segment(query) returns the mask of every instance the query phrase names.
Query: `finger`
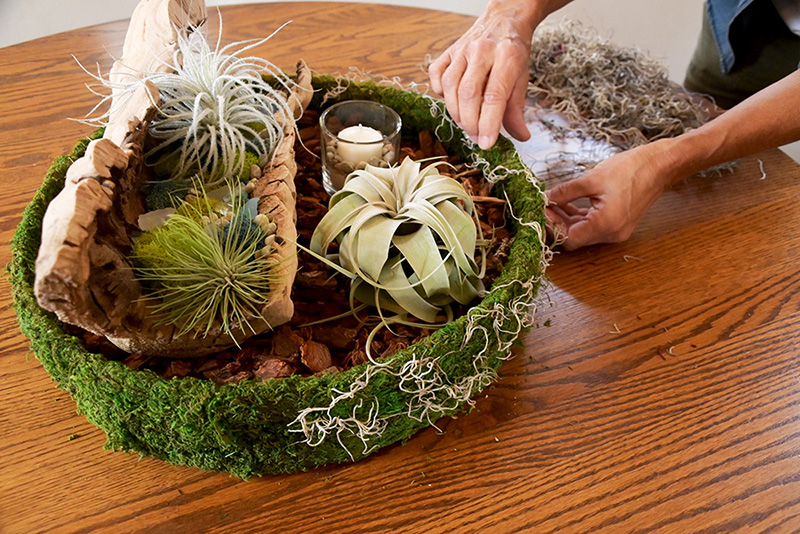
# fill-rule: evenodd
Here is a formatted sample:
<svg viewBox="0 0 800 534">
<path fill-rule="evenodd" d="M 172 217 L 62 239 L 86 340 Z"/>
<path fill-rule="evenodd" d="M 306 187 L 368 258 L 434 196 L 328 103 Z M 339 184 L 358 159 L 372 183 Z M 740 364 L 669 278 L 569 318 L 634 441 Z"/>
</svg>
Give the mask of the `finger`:
<svg viewBox="0 0 800 534">
<path fill-rule="evenodd" d="M 444 72 L 442 76 L 442 90 L 447 108 L 451 116 L 456 123 L 460 124 L 460 119 L 458 93 L 458 89 L 467 66 L 467 61 L 462 55 L 457 58 L 453 59 Z"/>
<path fill-rule="evenodd" d="M 563 214 L 549 207 L 545 209 L 545 227 L 549 235 L 556 241 L 560 241 L 567 235 L 568 229 L 568 225 L 563 218 Z"/>
<path fill-rule="evenodd" d="M 431 90 L 438 95 L 443 95 L 442 82 L 442 75 L 451 62 L 450 52 L 446 51 L 436 59 L 429 67 L 428 72 L 431 83 Z"/>
<path fill-rule="evenodd" d="M 549 202 L 559 205 L 565 205 L 581 198 L 591 198 L 599 193 L 593 180 L 587 174 L 574 179 L 557 185 L 545 192 Z"/>
<path fill-rule="evenodd" d="M 577 217 L 584 217 L 588 214 L 589 210 L 588 208 L 581 208 L 572 203 L 566 203 L 568 204 L 558 205 L 554 204 L 553 207 L 558 209 L 566 214 L 570 216 Z"/>
<path fill-rule="evenodd" d="M 524 118 L 524 105 L 527 94 L 528 82 L 528 75 L 527 71 L 518 77 L 513 89 L 507 105 L 503 119 L 503 124 L 510 135 L 518 140 L 523 141 L 529 140 L 531 135 L 527 124 Z"/>
<path fill-rule="evenodd" d="M 575 216 L 568 213 L 559 207 L 554 205 L 550 205 L 547 209 L 553 215 L 555 215 L 558 219 L 566 224 L 578 222 L 574 220 Z"/>
<path fill-rule="evenodd" d="M 529 52 L 523 49 L 515 42 L 508 40 L 504 40 L 499 43 L 496 54 L 497 58 L 487 85 L 484 97 L 484 104 L 481 111 L 480 144 L 481 148 L 488 148 L 495 143 L 500 130 L 500 125 L 505 124 L 510 134 L 521 140 L 527 140 L 530 136 L 524 120 L 523 111 L 528 79 L 527 65 L 529 60 Z"/>
<path fill-rule="evenodd" d="M 489 149 L 496 142 L 505 113 L 519 74 L 519 68 L 517 58 L 509 56 L 509 50 L 501 44 L 498 48 L 495 62 L 491 69 L 484 93 L 482 105 L 480 110 L 479 145 L 482 149 Z"/>
<path fill-rule="evenodd" d="M 493 53 L 487 47 L 477 44 L 469 57 L 469 63 L 461 80 L 458 90 L 458 102 L 460 121 L 460 125 L 473 140 L 477 141 L 479 133 L 479 121 L 482 115 L 482 104 L 485 98 L 484 92 L 491 67 Z"/>
<path fill-rule="evenodd" d="M 597 231 L 597 223 L 590 218 L 585 218 L 568 227 L 566 234 L 566 238 L 562 245 L 565 250 L 575 250 L 582 247 L 604 242 L 601 233 Z"/>
</svg>

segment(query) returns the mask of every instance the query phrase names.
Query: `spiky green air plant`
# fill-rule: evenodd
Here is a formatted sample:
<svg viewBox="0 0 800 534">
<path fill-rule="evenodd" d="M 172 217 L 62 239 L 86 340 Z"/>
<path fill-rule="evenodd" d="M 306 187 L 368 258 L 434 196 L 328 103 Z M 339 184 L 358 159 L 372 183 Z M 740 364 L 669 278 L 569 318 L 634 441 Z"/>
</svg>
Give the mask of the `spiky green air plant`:
<svg viewBox="0 0 800 534">
<path fill-rule="evenodd" d="M 218 323 L 223 333 L 233 335 L 236 329 L 255 331 L 250 322 L 261 318 L 261 310 L 268 300 L 270 282 L 274 274 L 274 266 L 269 260 L 269 223 L 253 216 L 250 207 L 243 202 L 238 194 L 233 195 L 232 205 L 221 208 L 202 193 L 197 200 L 181 204 L 163 225 L 145 233 L 134 242 L 134 257 L 138 279 L 153 287 L 147 298 L 152 304 L 152 309 L 160 324 L 177 325 L 181 334 L 207 335 Z"/>
<path fill-rule="evenodd" d="M 328 256 L 346 272 L 352 274 L 351 298 L 376 306 L 381 314 L 384 309 L 401 315 L 410 314 L 430 324 L 438 322 L 437 316 L 443 311 L 449 313 L 449 305 L 454 301 L 467 305 L 484 289 L 481 280 L 485 266 L 485 251 L 481 249 L 482 265 L 478 265 L 474 259 L 479 238 L 472 200 L 459 182 L 438 172 L 436 163 L 420 171 L 421 164 L 407 157 L 399 166 L 386 169 L 369 166 L 350 175 L 343 188 L 332 196 L 328 212 L 316 228 L 309 247 L 316 254 L 325 255 L 334 239 L 339 244 L 338 254 Z"/>
<path fill-rule="evenodd" d="M 273 75 L 277 85 L 287 89 L 292 82 L 269 61 L 254 57 L 238 57 L 241 53 L 265 41 L 248 44 L 239 42 L 220 48 L 219 41 L 213 51 L 199 33 L 195 32 L 187 36 L 179 35 L 178 47 L 171 66 L 176 72 L 146 75 L 143 79 L 157 86 L 160 95 L 159 114 L 150 126 L 149 134 L 161 143 L 150 153 L 162 160 L 175 161 L 172 177 L 182 177 L 198 171 L 207 187 L 214 187 L 230 176 L 240 174 L 245 160 L 239 156 L 248 148 L 260 157 L 269 157 L 282 138 L 282 126 L 274 117 L 281 112 L 291 118 L 292 114 L 284 94 L 262 78 L 265 73 Z"/>
</svg>

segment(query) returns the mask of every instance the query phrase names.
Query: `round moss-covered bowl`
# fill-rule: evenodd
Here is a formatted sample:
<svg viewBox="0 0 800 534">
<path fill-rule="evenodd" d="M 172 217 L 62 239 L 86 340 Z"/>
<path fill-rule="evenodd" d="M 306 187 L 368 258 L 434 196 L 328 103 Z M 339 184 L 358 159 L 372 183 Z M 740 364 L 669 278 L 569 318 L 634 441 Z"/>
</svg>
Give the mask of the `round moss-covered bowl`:
<svg viewBox="0 0 800 534">
<path fill-rule="evenodd" d="M 33 293 L 34 263 L 40 244 L 42 218 L 49 203 L 62 188 L 69 164 L 83 154 L 88 140 L 80 141 L 70 155 L 57 158 L 24 215 L 12 242 L 13 260 L 10 269 L 15 307 L 22 332 L 31 340 L 33 351 L 56 383 L 75 398 L 79 412 L 107 433 L 107 448 L 135 452 L 177 464 L 228 472 L 240 477 L 304 470 L 330 463 L 355 461 L 386 445 L 408 440 L 416 431 L 462 409 L 474 395 L 491 383 L 522 329 L 529 325 L 530 314 L 546 263 L 546 249 L 543 244 L 544 202 L 541 189 L 507 140 L 501 139 L 491 151 L 474 150 L 447 118 L 440 102 L 396 87 L 367 82 L 352 82 L 329 76 L 315 76 L 316 95 L 310 107 L 320 109 L 344 99 L 375 99 L 400 113 L 406 131 L 433 130 L 448 150 L 478 164 L 489 178 L 497 181 L 497 195 L 510 200 L 515 239 L 502 273 L 483 300 L 461 316 L 428 337 L 377 364 L 368 362 L 337 374 L 252 381 L 221 385 L 197 378 L 166 379 L 149 370 L 135 370 L 87 350 L 78 338 L 69 334 L 55 316 L 38 307 Z"/>
</svg>

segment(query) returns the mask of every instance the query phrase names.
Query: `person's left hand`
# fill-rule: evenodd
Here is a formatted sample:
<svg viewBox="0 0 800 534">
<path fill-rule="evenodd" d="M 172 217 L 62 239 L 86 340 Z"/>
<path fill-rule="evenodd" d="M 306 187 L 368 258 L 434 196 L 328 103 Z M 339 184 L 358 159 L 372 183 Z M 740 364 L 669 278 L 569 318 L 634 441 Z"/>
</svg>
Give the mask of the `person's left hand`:
<svg viewBox="0 0 800 534">
<path fill-rule="evenodd" d="M 565 237 L 563 247 L 568 250 L 599 243 L 613 243 L 627 240 L 647 210 L 658 198 L 667 184 L 671 183 L 673 177 L 669 168 L 659 162 L 663 159 L 658 157 L 658 142 L 614 155 L 576 179 L 557 185 L 546 193 L 551 204 L 545 209 L 549 224 L 556 234 Z M 584 198 L 589 199 L 590 207 L 582 208 L 575 205 L 575 201 Z"/>
</svg>

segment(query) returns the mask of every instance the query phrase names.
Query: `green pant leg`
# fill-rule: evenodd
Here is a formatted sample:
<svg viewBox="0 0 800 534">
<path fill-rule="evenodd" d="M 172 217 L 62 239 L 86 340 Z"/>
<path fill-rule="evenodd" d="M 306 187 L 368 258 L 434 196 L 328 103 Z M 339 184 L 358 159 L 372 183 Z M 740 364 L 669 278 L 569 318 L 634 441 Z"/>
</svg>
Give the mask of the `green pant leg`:
<svg viewBox="0 0 800 534">
<path fill-rule="evenodd" d="M 720 107 L 729 108 L 797 69 L 800 62 L 800 37 L 791 32 L 780 17 L 770 0 L 757 0 L 741 16 L 730 30 L 736 53 L 736 61 L 730 73 L 722 72 L 718 48 L 711 30 L 707 9 L 704 9 L 703 24 L 698 44 L 688 68 L 684 85 L 689 90 L 711 96 Z"/>
</svg>

